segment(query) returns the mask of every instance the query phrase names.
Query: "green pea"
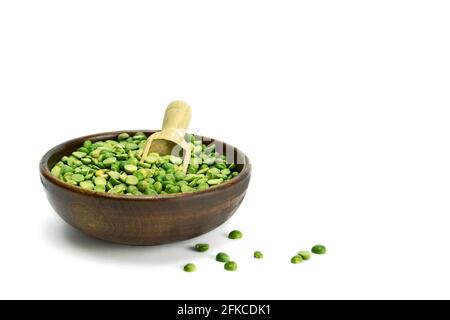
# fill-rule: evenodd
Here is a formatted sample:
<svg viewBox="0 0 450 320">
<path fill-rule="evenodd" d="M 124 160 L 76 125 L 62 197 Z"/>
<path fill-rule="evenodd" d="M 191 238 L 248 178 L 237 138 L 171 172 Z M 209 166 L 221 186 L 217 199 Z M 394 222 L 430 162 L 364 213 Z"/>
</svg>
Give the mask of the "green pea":
<svg viewBox="0 0 450 320">
<path fill-rule="evenodd" d="M 148 188 L 143 192 L 145 195 L 156 196 L 158 195 L 158 192 L 150 188 Z"/>
<path fill-rule="evenodd" d="M 158 174 L 155 178 L 155 180 L 162 183 L 164 180 L 165 182 L 165 175 L 161 174 Z"/>
<path fill-rule="evenodd" d="M 207 183 L 212 186 L 214 185 L 218 185 L 222 183 L 223 181 L 223 179 L 209 179 Z"/>
<path fill-rule="evenodd" d="M 189 186 L 188 182 L 187 182 L 183 180 L 181 181 L 177 181 L 176 184 L 177 185 L 181 187 L 184 186 Z"/>
<path fill-rule="evenodd" d="M 204 159 L 204 163 L 208 165 L 209 166 L 213 165 L 214 163 L 215 165 L 216 159 L 213 157 L 208 157 Z"/>
<path fill-rule="evenodd" d="M 83 164 L 88 164 L 92 163 L 92 159 L 90 158 L 82 158 L 81 161 Z"/>
<path fill-rule="evenodd" d="M 107 191 L 111 190 L 114 186 L 120 184 L 120 182 L 114 185 L 111 183 L 112 179 L 111 177 L 110 181 L 107 182 L 106 186 L 105 190 L 106 188 L 106 192 Z"/>
<path fill-rule="evenodd" d="M 218 169 L 216 168 L 212 168 L 208 170 L 209 175 L 208 176 L 212 178 L 221 173 L 222 172 Z"/>
<path fill-rule="evenodd" d="M 232 272 L 237 270 L 237 263 L 233 261 L 229 261 L 225 263 L 224 268 L 224 269 L 228 271 L 232 271 Z"/>
<path fill-rule="evenodd" d="M 68 165 L 71 166 L 77 167 L 82 165 L 83 163 L 81 161 L 74 157 L 70 157 L 68 161 Z"/>
<path fill-rule="evenodd" d="M 180 158 L 175 156 L 171 156 L 170 159 L 171 162 L 176 165 L 179 165 L 183 163 L 183 159 Z"/>
<path fill-rule="evenodd" d="M 167 172 L 165 173 L 170 173 L 174 172 L 174 165 L 170 163 L 164 163 L 162 166 L 162 168 Z"/>
<path fill-rule="evenodd" d="M 149 170 L 147 169 L 142 168 L 137 171 L 140 173 L 141 173 L 144 179 L 148 177 L 149 173 Z"/>
<path fill-rule="evenodd" d="M 70 179 L 66 181 L 67 183 L 74 186 L 78 186 L 78 183 L 76 181 L 72 180 L 70 180 Z"/>
<path fill-rule="evenodd" d="M 91 148 L 92 144 L 93 144 L 92 141 L 88 140 L 86 140 L 85 142 L 84 140 L 83 147 L 87 148 Z"/>
<path fill-rule="evenodd" d="M 235 230 L 231 232 L 230 231 L 228 238 L 234 240 L 243 238 L 243 234 L 239 230 Z"/>
<path fill-rule="evenodd" d="M 105 186 L 101 185 L 97 185 L 94 187 L 94 191 L 99 192 L 105 192 Z"/>
<path fill-rule="evenodd" d="M 55 166 L 51 171 L 51 173 L 53 176 L 58 178 L 61 174 L 62 172 L 62 168 L 60 167 Z"/>
<path fill-rule="evenodd" d="M 224 163 L 218 163 L 217 165 L 217 159 L 216 161 L 216 165 L 215 167 L 220 170 L 226 169 L 227 167 L 228 166 Z"/>
<path fill-rule="evenodd" d="M 115 163 L 117 160 L 117 158 L 115 157 L 110 157 L 106 158 L 104 161 L 103 159 L 103 164 L 107 167 L 111 167 L 111 165 Z"/>
<path fill-rule="evenodd" d="M 93 181 L 95 185 L 99 185 L 106 186 L 107 182 L 107 180 L 103 177 L 95 177 Z"/>
<path fill-rule="evenodd" d="M 131 142 L 125 144 L 125 149 L 129 150 L 130 151 L 136 150 L 140 147 L 135 143 Z"/>
<path fill-rule="evenodd" d="M 182 185 L 181 188 L 181 192 L 183 193 L 187 193 L 194 192 L 197 190 L 193 188 L 185 185 Z"/>
<path fill-rule="evenodd" d="M 125 153 L 118 153 L 120 154 L 116 154 L 116 156 L 117 160 L 122 161 L 128 160 L 128 155 Z"/>
<path fill-rule="evenodd" d="M 317 245 L 315 246 L 311 249 L 312 253 L 319 255 L 322 255 L 326 253 L 326 251 L 327 251 L 325 246 L 321 245 Z"/>
<path fill-rule="evenodd" d="M 259 251 L 255 251 L 254 254 L 254 258 L 257 259 L 263 259 L 263 253 Z"/>
<path fill-rule="evenodd" d="M 121 141 L 128 139 L 130 137 L 128 133 L 122 133 L 118 135 L 118 140 Z"/>
<path fill-rule="evenodd" d="M 165 175 L 165 179 L 166 181 L 175 182 L 176 180 L 174 175 L 170 173 L 169 173 Z"/>
<path fill-rule="evenodd" d="M 179 186 L 173 185 L 169 185 L 167 186 L 165 191 L 170 194 L 172 194 L 177 193 L 181 191 L 181 188 Z"/>
<path fill-rule="evenodd" d="M 146 144 L 147 136 L 140 132 L 131 137 L 128 133 L 122 133 L 118 135 L 116 140 L 111 139 L 94 143 L 89 140 L 84 141 L 75 151 L 62 157 L 51 169 L 51 174 L 56 178 L 71 185 L 78 186 L 100 192 L 109 192 L 115 194 L 145 195 L 184 193 L 201 191 L 222 183 L 235 177 L 238 173 L 234 164 L 228 164 L 225 157 L 216 152 L 214 145 L 204 146 L 200 140 L 189 140 L 192 151 L 187 173 L 182 172 L 181 167 L 184 158 L 171 155 L 160 156 L 156 153 L 151 153 L 146 157 L 144 162 L 140 162 Z"/>
<path fill-rule="evenodd" d="M 230 258 L 228 254 L 221 252 L 216 255 L 216 261 L 220 262 L 225 263 L 231 260 L 230 259 Z"/>
<path fill-rule="evenodd" d="M 195 272 L 197 269 L 195 265 L 191 263 L 187 264 L 184 267 L 184 271 L 190 273 Z"/>
<path fill-rule="evenodd" d="M 174 175 L 174 176 L 177 182 L 178 181 L 185 180 L 186 178 L 186 174 L 185 174 L 182 172 L 176 172 Z"/>
<path fill-rule="evenodd" d="M 200 145 L 198 145 L 194 147 L 193 153 L 196 154 L 201 154 L 201 153 L 203 150 L 202 146 Z"/>
<path fill-rule="evenodd" d="M 145 179 L 145 177 L 143 173 L 139 171 L 135 171 L 134 173 L 133 171 L 133 175 L 140 181 L 144 179 Z"/>
<path fill-rule="evenodd" d="M 120 178 L 119 178 L 121 182 L 125 182 L 128 177 L 128 174 L 125 172 L 123 172 L 120 176 Z"/>
<path fill-rule="evenodd" d="M 132 164 L 126 164 L 124 167 L 124 171 L 125 169 L 126 173 L 131 174 L 138 170 L 137 166 Z"/>
<path fill-rule="evenodd" d="M 146 162 L 150 164 L 154 164 L 158 162 L 159 160 L 159 155 L 154 153 L 149 154 L 145 159 L 145 163 Z"/>
<path fill-rule="evenodd" d="M 311 258 L 311 253 L 307 251 L 301 251 L 297 254 L 300 256 L 301 256 L 304 261 L 310 260 Z"/>
<path fill-rule="evenodd" d="M 188 168 L 187 173 L 189 174 L 193 174 L 197 173 L 198 169 L 199 168 L 191 165 L 189 165 Z"/>
<path fill-rule="evenodd" d="M 121 181 L 111 177 L 108 182 L 107 185 L 110 184 L 113 186 L 118 185 L 122 182 Z"/>
<path fill-rule="evenodd" d="M 205 244 L 201 243 L 203 244 L 196 244 L 195 246 L 195 250 L 199 252 L 205 252 L 209 250 L 209 244 Z"/>
<path fill-rule="evenodd" d="M 83 152 L 75 151 L 77 152 L 73 152 L 72 154 L 75 158 L 80 159 L 86 157 L 87 154 Z"/>
<path fill-rule="evenodd" d="M 83 189 L 89 190 L 93 190 L 94 188 L 94 183 L 93 185 L 92 181 L 84 181 L 80 182 L 80 187 Z"/>
<path fill-rule="evenodd" d="M 142 165 L 137 158 L 133 157 L 131 157 L 127 160 L 128 164 L 136 165 L 134 166 L 136 166 L 138 170 L 141 169 L 141 165 Z"/>
<path fill-rule="evenodd" d="M 110 193 L 117 194 L 121 194 L 126 191 L 127 188 L 126 185 L 122 184 L 118 185 L 117 185 L 113 187 L 113 188 L 108 191 Z"/>
<path fill-rule="evenodd" d="M 136 132 L 133 137 L 133 139 L 140 139 L 138 138 L 146 139 L 146 136 L 144 132 Z"/>
<path fill-rule="evenodd" d="M 209 184 L 205 182 L 201 183 L 200 183 L 197 188 L 197 190 L 205 190 L 209 188 Z"/>
<path fill-rule="evenodd" d="M 215 151 L 216 147 L 216 145 L 214 144 L 210 144 L 212 145 L 207 146 L 204 151 L 205 154 L 210 154 Z"/>
<path fill-rule="evenodd" d="M 185 182 L 188 186 L 193 188 L 197 187 L 198 183 L 198 180 L 196 180 L 198 179 L 194 180 L 188 183 L 189 182 L 183 181 L 179 181 L 181 182 Z"/>
<path fill-rule="evenodd" d="M 301 256 L 297 255 L 295 256 L 291 259 L 291 263 L 294 264 L 299 264 L 303 262 L 303 258 Z"/>
<path fill-rule="evenodd" d="M 79 183 L 85 180 L 84 176 L 80 174 L 73 174 L 71 178 L 71 180 L 77 183 Z"/>
<path fill-rule="evenodd" d="M 127 187 L 127 193 L 133 194 L 137 192 L 138 191 L 139 191 L 137 187 L 132 185 L 131 185 Z"/>
<path fill-rule="evenodd" d="M 150 183 L 148 181 L 142 180 L 144 181 L 139 181 L 138 185 L 137 183 L 137 189 L 138 187 L 139 191 L 143 192 L 150 187 Z"/>
<path fill-rule="evenodd" d="M 119 173 L 115 171 L 109 171 L 107 174 L 112 178 L 117 179 L 115 180 L 119 180 L 120 178 L 120 173 Z"/>
<path fill-rule="evenodd" d="M 153 186 L 154 188 L 157 193 L 161 193 L 163 187 L 161 182 L 157 181 L 158 182 L 155 182 Z"/>
<path fill-rule="evenodd" d="M 133 175 L 130 175 L 126 178 L 125 183 L 129 185 L 133 185 L 133 186 L 138 184 L 139 181 L 137 177 Z"/>
</svg>

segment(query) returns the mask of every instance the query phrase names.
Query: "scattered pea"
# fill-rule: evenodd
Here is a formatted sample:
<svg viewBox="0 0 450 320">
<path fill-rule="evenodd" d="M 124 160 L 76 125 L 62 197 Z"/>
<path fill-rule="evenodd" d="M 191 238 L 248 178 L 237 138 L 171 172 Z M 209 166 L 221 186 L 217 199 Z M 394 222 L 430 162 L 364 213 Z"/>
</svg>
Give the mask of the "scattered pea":
<svg viewBox="0 0 450 320">
<path fill-rule="evenodd" d="M 228 238 L 233 240 L 240 239 L 244 236 L 243 235 L 242 232 L 238 231 L 239 230 L 235 230 L 231 232 L 230 231 Z"/>
<path fill-rule="evenodd" d="M 224 268 L 225 270 L 230 271 L 236 271 L 237 269 L 237 263 L 233 261 L 229 261 L 225 263 Z"/>
<path fill-rule="evenodd" d="M 254 254 L 254 258 L 257 259 L 263 259 L 263 253 L 259 251 L 255 251 Z"/>
<path fill-rule="evenodd" d="M 291 263 L 294 264 L 299 264 L 303 262 L 303 260 L 301 256 L 297 255 L 295 256 L 291 259 Z"/>
<path fill-rule="evenodd" d="M 195 250 L 199 252 L 205 252 L 209 250 L 209 244 L 196 244 L 195 246 Z"/>
<path fill-rule="evenodd" d="M 301 251 L 297 254 L 301 257 L 302 257 L 303 260 L 306 261 L 311 259 L 311 253 L 307 251 Z"/>
<path fill-rule="evenodd" d="M 196 265 L 195 265 L 191 263 L 187 264 L 184 267 L 184 271 L 187 272 L 191 273 L 196 271 L 197 270 Z"/>
<path fill-rule="evenodd" d="M 326 253 L 326 247 L 322 245 L 317 245 L 315 246 L 311 249 L 312 253 L 319 255 L 322 255 Z"/>
<path fill-rule="evenodd" d="M 231 260 L 230 259 L 230 258 L 228 254 L 221 252 L 216 255 L 216 261 L 220 262 L 225 263 Z"/>
</svg>

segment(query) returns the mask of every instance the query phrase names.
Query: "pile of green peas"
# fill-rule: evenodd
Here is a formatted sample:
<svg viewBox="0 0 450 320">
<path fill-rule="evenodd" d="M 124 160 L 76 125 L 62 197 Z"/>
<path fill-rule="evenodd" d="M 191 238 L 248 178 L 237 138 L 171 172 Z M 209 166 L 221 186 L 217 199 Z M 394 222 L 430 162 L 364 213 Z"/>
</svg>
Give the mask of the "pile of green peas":
<svg viewBox="0 0 450 320">
<path fill-rule="evenodd" d="M 51 170 L 52 175 L 69 184 L 88 190 L 124 195 L 142 195 L 155 196 L 169 194 L 186 193 L 204 190 L 223 183 L 236 177 L 239 173 L 235 164 L 227 162 L 226 157 L 216 152 L 214 144 L 206 146 L 192 136 L 187 136 L 191 149 L 191 160 L 186 174 L 182 172 L 183 159 L 174 155 L 160 156 L 156 153 L 150 153 L 141 164 L 141 157 L 148 137 L 143 133 L 137 133 L 131 136 L 127 133 L 120 133 L 116 140 L 110 140 L 93 142 L 89 140 L 84 141 L 83 145 L 70 155 L 64 156 Z"/>
</svg>

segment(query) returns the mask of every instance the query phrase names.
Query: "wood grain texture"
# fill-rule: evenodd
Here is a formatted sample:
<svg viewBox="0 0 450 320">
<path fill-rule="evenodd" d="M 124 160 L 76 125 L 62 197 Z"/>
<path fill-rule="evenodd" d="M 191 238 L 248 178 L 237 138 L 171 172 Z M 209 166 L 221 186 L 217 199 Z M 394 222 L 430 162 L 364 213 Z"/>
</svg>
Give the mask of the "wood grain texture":
<svg viewBox="0 0 450 320">
<path fill-rule="evenodd" d="M 53 177 L 50 172 L 50 168 L 64 155 L 69 154 L 82 144 L 84 140 L 89 139 L 93 141 L 113 139 L 121 132 L 110 132 L 90 136 L 82 137 L 60 144 L 45 154 L 40 163 L 40 172 L 41 180 L 50 203 L 62 219 L 72 226 L 86 234 L 96 238 L 116 243 L 131 245 L 155 245 L 185 240 L 204 234 L 218 227 L 230 218 L 238 208 L 245 196 L 251 176 L 251 165 L 249 160 L 242 152 L 227 144 L 217 140 L 202 137 L 203 141 L 207 143 L 213 142 L 220 146 L 218 152 L 234 155 L 234 161 L 242 164 L 238 166 L 240 174 L 234 179 L 216 187 L 203 191 L 186 194 L 178 194 L 161 197 L 115 195 L 106 193 L 98 193 L 69 185 Z M 120 131 L 132 134 L 138 131 Z M 149 135 L 155 131 L 144 131 Z"/>
</svg>

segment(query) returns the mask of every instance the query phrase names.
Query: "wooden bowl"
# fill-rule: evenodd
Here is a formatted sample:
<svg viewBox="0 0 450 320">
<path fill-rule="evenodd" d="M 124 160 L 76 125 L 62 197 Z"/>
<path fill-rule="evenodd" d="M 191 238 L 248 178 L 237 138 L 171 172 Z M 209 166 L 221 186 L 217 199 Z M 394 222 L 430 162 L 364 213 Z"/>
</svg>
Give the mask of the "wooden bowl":
<svg viewBox="0 0 450 320">
<path fill-rule="evenodd" d="M 49 201 L 52 206 L 62 219 L 75 228 L 90 236 L 111 242 L 130 245 L 155 245 L 185 240 L 204 234 L 218 227 L 230 218 L 239 207 L 245 196 L 249 184 L 251 173 L 251 165 L 249 159 L 240 151 L 232 146 L 217 140 L 204 137 L 196 137 L 202 139 L 204 143 L 214 142 L 219 147 L 218 152 L 227 155 L 228 159 L 238 164 L 239 175 L 233 179 L 215 187 L 202 191 L 186 194 L 176 194 L 159 197 L 118 195 L 91 191 L 72 186 L 61 181 L 51 175 L 50 170 L 62 157 L 76 150 L 87 138 L 93 141 L 113 139 L 121 132 L 108 132 L 74 139 L 61 144 L 52 149 L 45 154 L 40 163 L 40 176 Z M 138 131 L 123 131 L 132 134 Z M 147 135 L 155 131 L 147 131 Z"/>
</svg>

